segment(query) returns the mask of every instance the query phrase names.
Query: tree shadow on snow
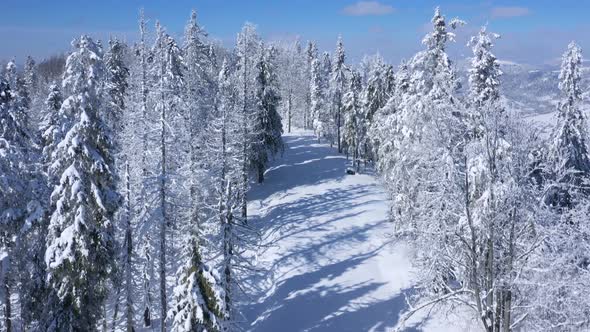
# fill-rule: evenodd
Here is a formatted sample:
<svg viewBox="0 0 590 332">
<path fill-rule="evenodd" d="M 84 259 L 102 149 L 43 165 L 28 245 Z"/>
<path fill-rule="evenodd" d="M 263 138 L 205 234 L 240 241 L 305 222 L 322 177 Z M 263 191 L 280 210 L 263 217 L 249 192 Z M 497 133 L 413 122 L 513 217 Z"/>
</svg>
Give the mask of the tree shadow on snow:
<svg viewBox="0 0 590 332">
<path fill-rule="evenodd" d="M 337 153 L 335 149 L 323 144 L 317 144 L 316 139 L 312 136 L 293 137 L 287 136 L 285 140 L 287 147 L 282 158 L 278 157 L 273 163 L 273 165 L 266 170 L 264 183 L 260 185 L 253 184 L 254 189 L 249 194 L 249 200 L 255 200 L 264 199 L 277 192 L 285 191 L 299 186 L 314 185 L 322 182 L 340 179 L 346 176 L 344 169 L 346 162 L 346 157 Z"/>
<path fill-rule="evenodd" d="M 386 284 L 369 279 L 356 284 L 344 286 L 329 281 L 359 267 L 370 259 L 375 258 L 388 243 L 385 238 L 379 243 L 367 243 L 376 239 L 369 234 L 380 230 L 387 220 L 368 220 L 360 225 L 336 223 L 357 218 L 366 213 L 379 201 L 374 198 L 376 184 L 344 185 L 336 188 L 325 188 L 320 192 L 311 192 L 306 195 L 292 188 L 318 184 L 329 181 L 339 181 L 345 177 L 346 159 L 332 148 L 318 143 L 313 136 L 286 136 L 288 147 L 284 159 L 277 160 L 267 171 L 264 186 L 254 186 L 248 197 L 259 205 L 259 214 L 249 219 L 255 229 L 264 234 L 262 250 L 273 250 L 280 253 L 279 257 L 262 267 L 265 272 L 245 277 L 244 282 L 251 297 L 242 301 L 241 310 L 248 323 L 244 330 L 273 332 L 304 331 L 383 331 L 396 325 L 399 313 L 406 307 L 403 293 L 392 294 L 390 299 L 371 299 L 370 294 Z M 356 253 L 361 245 L 366 246 L 365 252 L 346 258 L 346 252 Z M 339 260 L 333 253 L 344 253 Z M 310 231 L 317 236 L 310 237 Z"/>
<path fill-rule="evenodd" d="M 384 331 L 395 326 L 399 314 L 406 306 L 402 292 L 389 300 L 357 300 L 374 291 L 385 283 L 367 281 L 345 287 L 337 285 L 320 285 L 326 281 L 331 280 L 360 265 L 366 260 L 377 254 L 378 250 L 366 254 L 360 255 L 324 266 L 317 270 L 294 276 L 281 283 L 273 290 L 272 295 L 260 303 L 254 303 L 243 307 L 243 313 L 252 324 L 245 329 L 253 331 L 280 331 L 285 332 L 294 331 Z"/>
</svg>

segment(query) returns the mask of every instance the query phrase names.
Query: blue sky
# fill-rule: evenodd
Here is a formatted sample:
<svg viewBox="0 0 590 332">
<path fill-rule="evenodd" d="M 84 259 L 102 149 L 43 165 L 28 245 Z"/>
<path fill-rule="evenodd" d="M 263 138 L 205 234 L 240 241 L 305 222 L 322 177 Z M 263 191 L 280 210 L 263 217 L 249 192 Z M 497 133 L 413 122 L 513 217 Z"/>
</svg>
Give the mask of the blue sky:
<svg viewBox="0 0 590 332">
<path fill-rule="evenodd" d="M 56 52 L 68 50 L 70 40 L 81 33 L 87 33 L 101 39 L 113 35 L 132 41 L 137 38 L 137 16 L 139 8 L 143 7 L 152 24 L 158 18 L 172 35 L 180 36 L 192 8 L 198 11 L 200 22 L 212 36 L 231 46 L 242 24 L 247 21 L 257 24 L 262 37 L 272 40 L 299 37 L 304 40 L 312 39 L 317 41 L 321 50 L 331 50 L 338 35 L 342 35 L 351 60 L 358 61 L 363 54 L 379 52 L 389 61 L 395 63 L 421 49 L 420 40 L 428 28 L 434 7 L 439 5 L 446 17 L 458 17 L 469 23 L 457 33 L 457 42 L 449 51 L 457 58 L 470 54 L 465 44 L 469 36 L 477 32 L 482 24 L 487 24 L 490 31 L 499 33 L 503 36 L 497 43 L 496 53 L 500 59 L 537 64 L 554 62 L 571 40 L 576 40 L 583 48 L 590 49 L 590 1 L 584 0 L 489 1 L 447 0 L 431 1 L 393 0 L 368 1 L 304 0 L 279 1 L 263 0 L 201 0 L 197 1 L 79 0 L 48 1 L 34 0 L 14 1 L 4 1 L 0 15 L 0 33 L 3 37 L 0 59 L 16 57 L 17 61 L 28 54 L 41 58 Z"/>
</svg>

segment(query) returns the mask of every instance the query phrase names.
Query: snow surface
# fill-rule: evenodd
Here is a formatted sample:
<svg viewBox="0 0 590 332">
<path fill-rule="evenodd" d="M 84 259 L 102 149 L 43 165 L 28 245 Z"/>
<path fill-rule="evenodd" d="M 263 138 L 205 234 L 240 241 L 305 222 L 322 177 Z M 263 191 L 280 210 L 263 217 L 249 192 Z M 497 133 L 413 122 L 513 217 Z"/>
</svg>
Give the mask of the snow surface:
<svg viewBox="0 0 590 332">
<path fill-rule="evenodd" d="M 540 129 L 543 137 L 548 137 L 550 134 L 552 129 L 555 125 L 557 121 L 557 111 L 547 113 L 537 114 L 530 115 L 525 117 L 526 121 L 527 119 L 531 125 L 536 126 Z M 587 119 L 590 117 L 590 106 L 586 105 L 582 105 L 581 109 L 585 114 Z M 590 121 L 587 120 L 587 124 L 589 127 L 588 129 L 590 130 Z"/>
<path fill-rule="evenodd" d="M 264 249 L 251 254 L 257 256 L 258 266 L 267 272 L 250 280 L 252 296 L 244 300 L 241 308 L 246 322 L 244 327 L 246 331 L 286 332 L 292 331 L 391 331 L 396 324 L 400 314 L 406 307 L 405 293 L 411 292 L 416 272 L 411 263 L 410 247 L 391 238 L 392 225 L 387 219 L 388 203 L 384 191 L 369 170 L 356 175 L 346 175 L 347 158 L 325 144 L 318 144 L 312 132 L 300 131 L 284 136 L 287 148 L 282 159 L 278 158 L 265 174 L 265 182 L 252 188 L 249 194 L 249 220 L 263 235 Z M 444 312 L 425 319 L 426 313 L 413 321 L 420 326 L 406 331 L 469 331 L 465 313 L 457 316 Z"/>
</svg>

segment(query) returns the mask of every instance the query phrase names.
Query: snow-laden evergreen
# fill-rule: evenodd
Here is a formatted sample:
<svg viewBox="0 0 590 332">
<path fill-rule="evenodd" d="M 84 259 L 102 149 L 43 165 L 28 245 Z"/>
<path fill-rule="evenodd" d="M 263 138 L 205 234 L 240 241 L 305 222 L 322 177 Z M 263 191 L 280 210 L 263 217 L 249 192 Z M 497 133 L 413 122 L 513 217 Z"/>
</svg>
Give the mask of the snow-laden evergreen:
<svg viewBox="0 0 590 332">
<path fill-rule="evenodd" d="M 51 194 L 52 210 L 47 238 L 47 248 L 45 256 L 48 272 L 48 281 L 51 293 L 44 324 L 46 331 L 93 330 L 103 315 L 102 305 L 107 295 L 107 280 L 114 268 L 113 216 L 121 200 L 115 191 L 114 166 L 111 147 L 112 143 L 111 131 L 102 115 L 102 76 L 105 72 L 101 49 L 90 37 L 83 36 L 73 42 L 74 52 L 68 57 L 63 84 L 65 99 L 59 111 L 65 127 L 64 134 L 51 157 L 50 172 L 59 179 Z"/>
<path fill-rule="evenodd" d="M 361 75 L 354 70 L 351 74 L 349 85 L 347 91 L 343 97 L 343 110 L 344 114 L 343 137 L 343 143 L 347 154 L 352 156 L 353 165 L 357 172 L 360 170 L 360 161 L 365 158 L 364 151 L 367 128 L 367 117 L 361 102 Z"/>
<path fill-rule="evenodd" d="M 343 121 L 343 99 L 345 92 L 347 81 L 347 77 L 346 77 L 348 69 L 345 64 L 346 57 L 342 39 L 340 36 L 337 42 L 337 46 L 334 54 L 334 58 L 332 62 L 332 68 L 330 80 L 330 94 L 331 102 L 333 103 L 331 109 L 333 125 L 331 131 L 336 140 L 337 147 L 339 152 L 342 152 L 342 144 L 341 129 Z"/>
<path fill-rule="evenodd" d="M 262 183 L 264 179 L 264 172 L 266 169 L 269 161 L 269 157 L 273 157 L 284 149 L 282 138 L 283 128 L 282 122 L 278 110 L 280 98 L 279 91 L 279 83 L 275 66 L 276 62 L 277 52 L 276 48 L 272 47 L 262 51 L 256 68 L 258 73 L 257 78 L 257 87 L 256 96 L 257 106 L 253 129 L 254 136 L 253 141 L 251 163 L 255 170 L 258 183 Z"/>
<path fill-rule="evenodd" d="M 590 159 L 588 155 L 588 138 L 586 116 L 580 109 L 581 96 L 580 83 L 580 70 L 582 63 L 582 55 L 581 50 L 573 41 L 568 47 L 562 58 L 559 87 L 562 92 L 563 98 L 558 105 L 557 123 L 552 132 L 547 154 L 547 176 L 555 180 L 556 185 L 549 189 L 545 198 L 546 203 L 552 206 L 569 208 L 577 203 L 576 192 L 583 191 L 588 192 L 587 178 L 590 173 Z"/>
<path fill-rule="evenodd" d="M 108 50 L 105 55 L 105 64 L 107 75 L 105 90 L 108 97 L 108 111 L 105 115 L 109 126 L 113 131 L 113 150 L 116 155 L 115 171 L 119 179 L 124 177 L 124 181 L 118 181 L 117 191 L 123 195 L 122 205 L 117 216 L 117 222 L 115 226 L 118 246 L 117 251 L 117 269 L 112 279 L 114 299 L 112 326 L 116 327 L 120 317 L 121 306 L 125 314 L 127 326 L 133 326 L 132 290 L 131 279 L 132 270 L 133 242 L 132 238 L 133 232 L 131 224 L 131 197 L 129 166 L 129 158 L 124 155 L 122 145 L 125 129 L 125 113 L 128 109 L 127 100 L 129 85 L 129 71 L 126 60 L 129 55 L 128 45 L 116 39 L 110 39 Z"/>
<path fill-rule="evenodd" d="M 31 101 L 25 75 L 18 74 L 15 62 L 11 61 L 6 66 L 5 77 L 0 79 L 0 151 L 0 180 L 2 189 L 0 189 L 0 216 L 2 263 L 2 272 L 0 276 L 2 285 L 0 299 L 3 304 L 3 318 L 7 331 L 17 324 L 28 325 L 39 312 L 39 305 L 35 303 L 36 295 L 30 296 L 33 289 L 40 285 L 39 279 L 39 256 L 42 249 L 37 241 L 43 240 L 41 221 L 44 212 L 42 207 L 44 180 L 38 162 L 39 152 L 37 139 L 31 130 Z M 32 310 L 23 314 L 21 308 Z M 13 304 L 15 296 L 19 299 Z"/>
<path fill-rule="evenodd" d="M 279 64 L 276 69 L 279 77 L 281 93 L 281 105 L 283 116 L 285 123 L 285 129 L 287 133 L 291 132 L 292 128 L 301 121 L 300 116 L 304 113 L 300 110 L 304 105 L 306 101 L 306 96 L 308 92 L 305 85 L 306 72 L 300 69 L 304 66 L 301 45 L 297 38 L 295 41 L 287 44 L 279 48 Z"/>
<path fill-rule="evenodd" d="M 328 105 L 326 98 L 326 88 L 324 85 L 324 81 L 322 78 L 321 64 L 319 59 L 313 59 L 312 64 L 310 86 L 310 98 L 311 102 L 310 115 L 312 119 L 313 128 L 316 133 L 319 141 L 321 137 L 326 137 L 331 140 L 328 129 L 330 125 L 330 115 L 327 109 Z"/>
</svg>

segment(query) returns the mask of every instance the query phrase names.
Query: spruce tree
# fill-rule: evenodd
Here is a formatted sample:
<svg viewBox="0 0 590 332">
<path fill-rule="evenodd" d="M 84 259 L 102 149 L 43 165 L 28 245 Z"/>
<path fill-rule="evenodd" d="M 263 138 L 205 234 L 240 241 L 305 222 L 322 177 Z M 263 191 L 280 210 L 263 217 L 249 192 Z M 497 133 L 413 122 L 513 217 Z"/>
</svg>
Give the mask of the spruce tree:
<svg viewBox="0 0 590 332">
<path fill-rule="evenodd" d="M 330 79 L 330 84 L 332 111 L 332 116 L 334 123 L 334 129 L 339 153 L 342 153 L 342 145 L 341 130 L 343 119 L 343 97 L 345 93 L 347 77 L 347 69 L 345 62 L 346 55 L 341 37 L 338 37 L 337 45 L 332 64 L 332 75 Z"/>
<path fill-rule="evenodd" d="M 46 308 L 45 319 L 45 329 L 49 331 L 66 331 L 77 330 L 94 331 L 103 315 L 103 306 L 107 293 L 107 281 L 113 271 L 114 257 L 113 228 L 113 217 L 120 200 L 116 191 L 112 150 L 112 138 L 110 130 L 101 116 L 102 85 L 105 72 L 101 49 L 90 37 L 83 36 L 73 42 L 74 52 L 68 57 L 63 85 L 66 96 L 59 112 L 61 117 L 67 119 L 63 137 L 52 155 L 50 172 L 59 179 L 51 195 L 52 211 L 48 232 L 45 259 L 48 271 L 47 279 L 51 293 L 50 301 Z"/>
<path fill-rule="evenodd" d="M 313 61 L 318 58 L 318 53 L 316 44 L 312 41 L 308 41 L 305 52 L 305 79 L 307 86 L 311 86 L 311 73 L 313 69 Z M 307 129 L 311 128 L 313 120 L 311 113 L 312 102 L 311 97 L 310 91 L 306 91 L 305 102 L 305 106 L 303 112 L 303 128 Z"/>
<path fill-rule="evenodd" d="M 220 106 L 216 99 L 224 99 L 220 91 L 225 90 L 228 77 L 227 64 L 224 62 L 218 83 L 211 76 L 211 71 L 215 69 L 210 67 L 213 62 L 208 48 L 204 43 L 204 33 L 196 22 L 194 11 L 186 30 L 185 39 L 186 87 L 186 91 L 202 93 L 197 96 L 188 95 L 189 102 L 194 105 L 188 105 L 189 133 L 189 144 L 193 144 L 189 150 L 191 165 L 190 175 L 193 179 L 190 185 L 191 205 L 187 223 L 182 228 L 188 236 L 182 255 L 183 262 L 177 272 L 177 282 L 174 290 L 172 307 L 169 313 L 173 331 L 222 331 L 225 311 L 223 293 L 219 285 L 220 281 L 215 269 L 205 263 L 203 243 L 204 227 L 209 226 L 207 217 L 218 214 L 209 210 L 206 200 L 200 196 L 211 189 L 204 175 L 211 176 L 214 168 L 222 161 L 215 158 L 208 159 L 208 155 L 224 149 L 223 140 L 218 141 L 219 134 L 225 135 L 226 125 L 226 113 L 230 113 L 224 106 Z M 205 165 L 206 170 L 198 169 L 197 165 Z M 222 117 L 218 118 L 220 108 Z M 218 221 L 215 217 L 214 222 Z"/>
<path fill-rule="evenodd" d="M 133 321 L 132 280 L 131 281 L 133 248 L 133 235 L 131 222 L 132 214 L 131 207 L 129 170 L 129 157 L 125 155 L 122 149 L 122 142 L 125 129 L 124 119 L 127 108 L 126 103 L 129 85 L 129 69 L 126 62 L 128 53 L 127 45 L 116 39 L 109 39 L 109 50 L 105 53 L 106 81 L 106 94 L 108 98 L 109 112 L 104 116 L 107 118 L 109 127 L 113 129 L 113 151 L 117 157 L 115 170 L 118 177 L 125 177 L 125 182 L 121 181 L 118 191 L 124 194 L 124 208 L 119 212 L 117 229 L 124 235 L 116 240 L 119 241 L 117 257 L 117 271 L 113 278 L 113 282 L 115 290 L 115 303 L 113 311 L 113 330 L 117 326 L 120 303 L 120 298 L 124 290 L 124 299 L 127 330 L 132 331 Z"/>
<path fill-rule="evenodd" d="M 557 122 L 552 132 L 549 142 L 546 171 L 547 175 L 553 182 L 545 197 L 546 204 L 559 208 L 572 208 L 578 200 L 577 195 L 586 195 L 589 189 L 588 178 L 590 171 L 590 160 L 588 156 L 588 138 L 586 117 L 580 108 L 581 99 L 580 70 L 582 63 L 582 56 L 581 49 L 573 42 L 568 45 L 568 50 L 563 54 L 561 67 L 559 88 L 562 92 L 563 98 L 557 106 Z"/>
<path fill-rule="evenodd" d="M 269 154 L 274 155 L 283 150 L 282 134 L 283 132 L 281 118 L 277 110 L 280 100 L 276 70 L 273 66 L 274 60 L 276 56 L 276 49 L 272 47 L 261 53 L 257 66 L 257 89 L 256 93 L 257 105 L 255 124 L 253 130 L 255 136 L 253 146 L 251 161 L 252 165 L 256 171 L 258 183 L 262 183 L 264 179 L 264 172 L 269 160 Z"/>
<path fill-rule="evenodd" d="M 261 40 L 254 25 L 250 23 L 246 23 L 238 35 L 236 44 L 237 64 L 236 80 L 238 81 L 240 86 L 241 114 L 240 116 L 242 129 L 240 134 L 241 146 L 241 180 L 240 185 L 237 189 L 240 196 L 241 206 L 241 218 L 244 223 L 247 223 L 247 194 L 249 187 L 249 173 L 251 166 L 250 159 L 252 155 L 253 132 L 252 134 L 253 120 L 257 106 L 255 102 L 256 95 L 257 77 L 256 65 L 261 53 L 263 52 Z"/>
<path fill-rule="evenodd" d="M 310 91 L 311 105 L 310 114 L 312 121 L 313 128 L 319 143 L 321 136 L 327 136 L 327 127 L 330 123 L 329 118 L 329 114 L 326 109 L 325 90 L 323 84 L 321 68 L 321 63 L 317 58 L 312 61 L 311 79 L 310 84 Z"/>
<path fill-rule="evenodd" d="M 38 200 L 40 192 L 39 188 L 43 183 L 36 159 L 37 146 L 33 136 L 29 130 L 29 110 L 30 102 L 23 78 L 18 75 L 15 64 L 11 61 L 7 65 L 4 79 L 0 79 L 0 188 L 0 245 L 4 254 L 2 261 L 1 286 L 2 301 L 4 306 L 4 326 L 6 330 L 11 330 L 13 317 L 11 296 L 13 289 L 17 289 L 21 305 L 27 305 L 27 300 L 22 300 L 30 279 L 31 257 L 34 253 L 34 248 L 29 248 L 28 243 L 34 232 L 42 215 L 42 209 Z"/>
<path fill-rule="evenodd" d="M 156 144 L 159 156 L 157 192 L 158 209 L 156 215 L 158 226 L 158 267 L 160 302 L 160 331 L 165 332 L 167 324 L 166 320 L 168 309 L 167 276 L 167 258 L 169 247 L 168 238 L 174 214 L 170 204 L 172 192 L 171 181 L 178 168 L 174 158 L 179 157 L 179 150 L 175 149 L 176 136 L 171 132 L 170 125 L 176 121 L 180 112 L 181 103 L 180 99 L 184 86 L 184 68 L 180 49 L 173 38 L 165 32 L 163 27 L 157 22 L 156 27 L 156 38 L 152 52 L 154 57 L 154 75 L 156 82 L 155 90 L 156 102 L 155 108 L 159 114 L 159 139 Z"/>
<path fill-rule="evenodd" d="M 353 70 L 352 72 L 349 85 L 347 91 L 343 97 L 344 126 L 343 131 L 343 144 L 347 151 L 347 155 L 352 152 L 353 165 L 358 173 L 360 168 L 361 148 L 363 146 L 366 135 L 366 120 L 361 103 L 360 97 L 361 89 L 361 78 L 359 73 Z"/>
</svg>

